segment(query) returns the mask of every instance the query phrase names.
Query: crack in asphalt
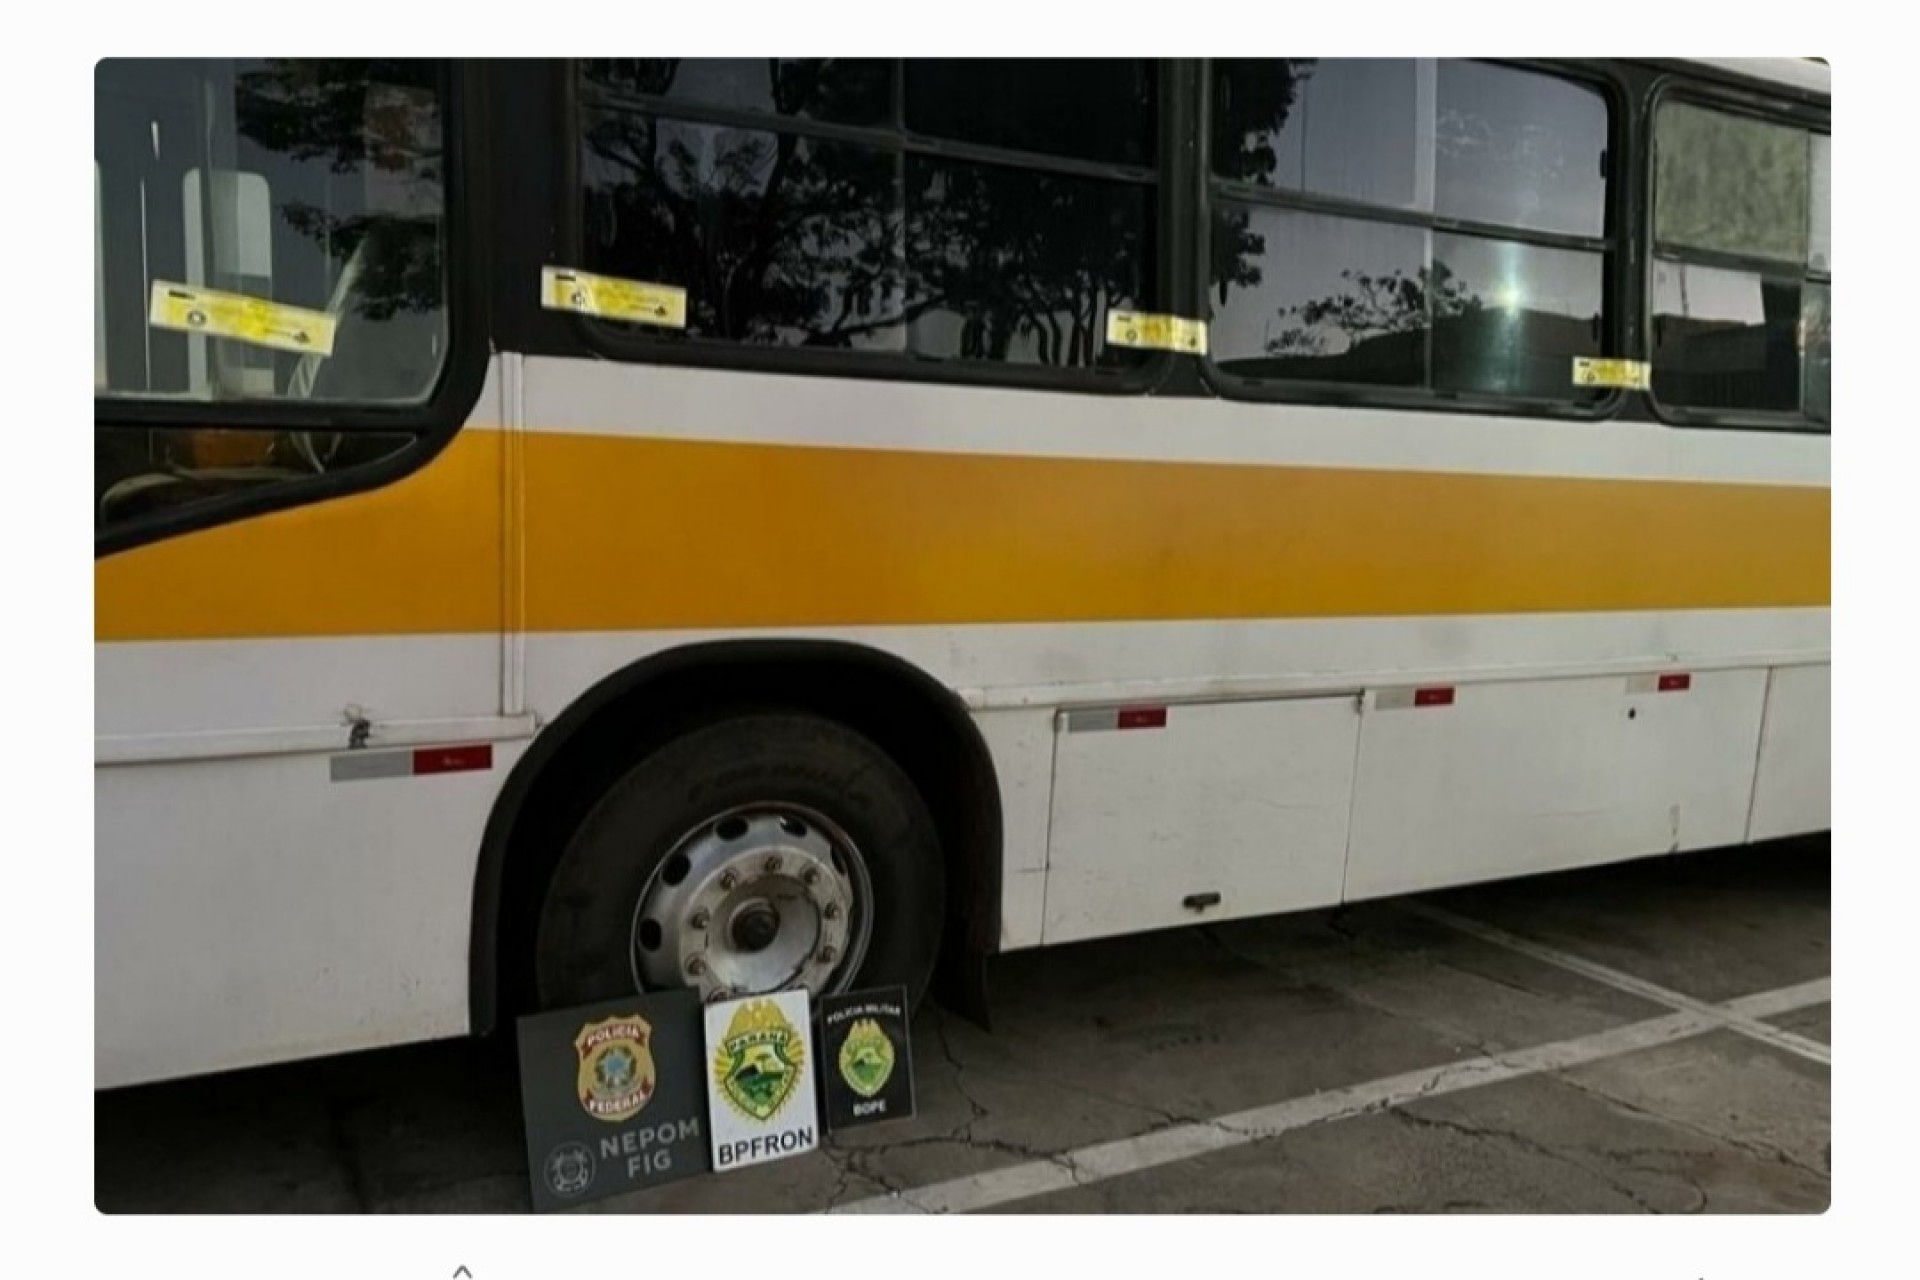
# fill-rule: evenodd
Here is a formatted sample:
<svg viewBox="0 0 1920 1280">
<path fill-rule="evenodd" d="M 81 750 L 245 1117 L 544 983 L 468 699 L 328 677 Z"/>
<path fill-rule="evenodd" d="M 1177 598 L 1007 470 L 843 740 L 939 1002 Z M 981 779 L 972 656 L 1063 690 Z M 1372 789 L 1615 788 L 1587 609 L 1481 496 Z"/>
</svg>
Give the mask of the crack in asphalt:
<svg viewBox="0 0 1920 1280">
<path fill-rule="evenodd" d="M 1713 1144 L 1727 1146 L 1751 1155 L 1775 1161 L 1822 1179 L 1830 1178 L 1830 1170 L 1821 1170 L 1805 1163 L 1779 1147 L 1715 1130 L 1691 1121 L 1637 1104 L 1597 1086 L 1578 1080 L 1567 1074 L 1559 1074 L 1556 1080 L 1596 1099 L 1652 1121 L 1682 1129 Z"/>
<path fill-rule="evenodd" d="M 1407 1109 L 1447 1085 L 1449 1093 L 1463 1087 L 1458 1073 L 1430 1075 L 1416 1086 L 1333 1110 L 1278 1127 L 1236 1123 L 1230 1118 L 1187 1120 L 1183 1127 L 1217 1133 L 1237 1145 L 1265 1141 L 1354 1118 L 1386 1112 L 1410 1127 L 1437 1130 L 1478 1141 L 1503 1143 L 1574 1170 L 1604 1186 L 1642 1212 L 1659 1214 L 1663 1209 L 1631 1183 L 1592 1162 L 1683 1182 L 1692 1192 L 1694 1203 L 1677 1212 L 1700 1213 L 1712 1203 L 1710 1193 L 1684 1165 L 1686 1152 L 1664 1147 L 1635 1147 L 1611 1151 L 1589 1145 L 1572 1149 L 1590 1156 L 1584 1160 L 1511 1129 L 1423 1115 Z M 984 1147 L 1022 1153 L 1020 1144 L 975 1140 L 971 1127 L 989 1112 L 958 1080 L 965 1069 L 943 1036 L 941 1044 L 972 1114 L 947 1140 L 962 1139 Z M 1024 1152 L 1029 1158 L 1061 1170 L 1076 1188 L 1111 1177 L 1096 1167 L 1083 1167 L 1074 1152 Z M 1712 1143 L 1728 1142 L 1725 1137 L 1612 1098 L 1600 1091 L 1587 1090 L 1626 1109 L 1698 1134 Z M 1512 1053 L 1489 1052 L 1468 1074 L 1497 1073 L 1504 1067 L 1519 1068 Z M 893 1194 L 921 1212 L 942 1212 L 942 1206 L 919 1201 L 909 1192 L 896 1190 Z M 1771 1147 L 1758 1153 L 1805 1168 Z M 1448 1200 L 1442 1207 L 1486 1207 L 1469 1200 Z M 1660 1160 L 1660 1167 L 1648 1167 L 1635 1161 L 1648 1156 Z M 1753 1145 L 1733 1143 L 1751 1150 Z"/>
<path fill-rule="evenodd" d="M 1230 1117 L 1190 1116 L 1113 1097 L 1109 1100 L 1159 1116 L 1157 1123 L 1142 1133 L 1120 1137 L 1089 1149 L 1095 1152 L 1175 1127 L 1214 1133 L 1236 1145 L 1265 1141 L 1354 1118 L 1387 1112 L 1407 1125 L 1448 1131 L 1474 1140 L 1502 1142 L 1573 1169 L 1603 1185 L 1644 1213 L 1661 1213 L 1662 1209 L 1634 1186 L 1608 1170 L 1545 1145 L 1514 1130 L 1419 1115 L 1406 1109 L 1446 1086 L 1449 1093 L 1462 1087 L 1461 1074 L 1495 1074 L 1510 1069 L 1532 1074 L 1524 1050 L 1499 1050 L 1455 1028 L 1446 1029 L 1479 1052 L 1479 1062 L 1456 1072 L 1439 1071 L 1416 1085 L 1277 1127 L 1236 1122 Z M 993 1114 L 968 1085 L 968 1075 L 977 1070 L 960 1061 L 943 1019 L 934 1032 L 969 1115 L 944 1133 L 868 1150 L 881 1152 L 937 1143 L 960 1143 L 975 1149 L 1004 1153 L 1059 1169 L 1076 1188 L 1110 1178 L 1098 1157 L 1084 1167 L 1075 1151 L 1042 1151 L 1020 1143 L 979 1137 L 975 1127 Z M 1692 1192 L 1693 1204 L 1664 1212 L 1701 1213 L 1711 1204 L 1711 1194 L 1684 1164 L 1688 1154 L 1674 1148 L 1642 1146 L 1611 1151 L 1589 1145 L 1573 1148 L 1612 1167 L 1683 1182 Z M 1552 1070 L 1546 1074 L 1612 1106 L 1745 1153 L 1786 1164 L 1815 1177 L 1827 1176 L 1776 1147 L 1732 1137 L 1630 1102 L 1570 1078 L 1564 1071 Z M 920 1212 L 943 1212 L 942 1206 L 916 1199 L 914 1192 L 867 1172 L 894 1196 Z M 1398 1019 L 1433 1027 L 1427 1019 L 1387 1008 L 1352 991 L 1339 991 L 1342 998 Z M 1635 1162 L 1650 1157 L 1659 1161 L 1658 1168 Z"/>
<path fill-rule="evenodd" d="M 1664 1210 L 1631 1184 L 1607 1171 L 1511 1129 L 1422 1115 L 1407 1109 L 1450 1082 L 1444 1073 L 1429 1076 L 1417 1086 L 1281 1127 L 1236 1123 L 1230 1118 L 1185 1116 L 1173 1111 L 1128 1104 L 1144 1111 L 1159 1111 L 1160 1122 L 1142 1133 L 1113 1139 L 1120 1143 L 1175 1127 L 1214 1132 L 1238 1145 L 1266 1141 L 1355 1118 L 1387 1113 L 1409 1126 L 1446 1131 L 1477 1141 L 1502 1142 L 1575 1170 L 1599 1182 L 1643 1212 L 1698 1214 L 1711 1205 L 1711 1193 L 1685 1165 L 1687 1152 L 1670 1147 L 1642 1146 L 1610 1150 L 1589 1145 L 1573 1149 L 1633 1172 L 1676 1179 L 1691 1191 L 1694 1202 L 1684 1208 Z M 980 1137 L 974 1130 L 978 1122 L 991 1118 L 991 1111 L 968 1087 L 966 1077 L 971 1069 L 959 1059 L 943 1022 L 935 1029 L 944 1057 L 954 1073 L 955 1086 L 968 1105 L 970 1115 L 945 1133 L 869 1149 L 857 1155 L 942 1143 L 957 1143 L 1041 1162 L 1060 1169 L 1076 1188 L 1107 1179 L 1097 1168 L 1083 1168 L 1073 1151 L 1043 1151 L 1015 1142 Z M 1715 1145 L 1722 1145 L 1787 1165 L 1816 1177 L 1827 1176 L 1778 1148 L 1733 1137 L 1632 1103 L 1554 1070 L 1550 1076 L 1598 1100 L 1657 1123 L 1680 1129 Z M 1469 1036 L 1461 1036 L 1481 1054 L 1487 1071 L 1517 1067 L 1514 1050 L 1498 1050 Z M 868 1170 L 860 1170 L 921 1213 L 943 1211 L 916 1199 L 912 1189 L 897 1187 Z M 1417 1023 L 1426 1021 L 1383 1008 L 1350 992 L 1341 993 L 1355 1002 Z M 1471 1201 L 1448 1201 L 1443 1207 L 1486 1207 Z M 1660 1162 L 1655 1168 L 1639 1162 L 1649 1158 Z"/>
<path fill-rule="evenodd" d="M 849 1166 L 851 1159 L 851 1154 L 832 1147 L 823 1147 L 822 1152 L 835 1169 L 837 1182 L 828 1194 L 825 1210 L 829 1212 L 841 1204 L 847 1194 L 852 1175 Z"/>
<path fill-rule="evenodd" d="M 1598 1180 L 1647 1213 L 1661 1213 L 1660 1209 L 1629 1185 L 1566 1154 L 1516 1131 L 1491 1125 L 1464 1122 L 1424 1115 L 1400 1108 L 1392 1113 L 1397 1120 L 1416 1129 L 1434 1129 L 1477 1140 L 1509 1143 L 1524 1151 L 1576 1170 Z M 1594 1151 L 1604 1158 L 1605 1152 Z"/>
<path fill-rule="evenodd" d="M 1696 1203 L 1678 1211 L 1682 1215 L 1696 1215 L 1704 1213 L 1710 1201 L 1709 1193 L 1685 1165 L 1694 1153 L 1666 1148 L 1631 1148 L 1602 1150 L 1588 1146 L 1596 1154 L 1636 1172 L 1657 1176 L 1670 1176 L 1684 1181 L 1696 1196 Z M 1652 1165 L 1640 1162 L 1642 1157 L 1658 1157 L 1660 1162 Z"/>
<path fill-rule="evenodd" d="M 993 1119 L 993 1113 L 967 1086 L 967 1074 L 972 1069 L 960 1060 L 948 1034 L 949 1019 L 943 1012 L 934 1023 L 934 1033 L 946 1062 L 952 1071 L 955 1088 L 970 1109 L 967 1118 L 949 1127 L 945 1132 L 864 1147 L 843 1149 L 845 1156 L 841 1180 L 826 1206 L 829 1211 L 841 1204 L 850 1172 L 880 1185 L 890 1195 L 923 1212 L 937 1211 L 914 1198 L 914 1188 L 902 1187 L 873 1166 L 872 1158 L 891 1153 L 940 1145 L 961 1145 L 973 1150 L 1006 1155 L 1024 1161 L 1041 1160 L 1061 1168 L 1077 1186 L 1085 1185 L 1081 1171 L 1068 1153 L 1046 1150 L 1001 1138 L 986 1138 L 973 1132 L 978 1122 Z M 1153 1109 L 1113 1098 L 1114 1102 L 1164 1117 Z"/>
</svg>

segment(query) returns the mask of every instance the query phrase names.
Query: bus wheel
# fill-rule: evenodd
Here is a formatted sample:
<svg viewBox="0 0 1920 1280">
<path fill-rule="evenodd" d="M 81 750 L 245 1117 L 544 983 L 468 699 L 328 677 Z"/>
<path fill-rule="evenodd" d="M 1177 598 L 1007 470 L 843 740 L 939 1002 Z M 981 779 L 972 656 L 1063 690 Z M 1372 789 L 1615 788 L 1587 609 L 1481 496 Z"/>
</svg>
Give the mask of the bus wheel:
<svg viewBox="0 0 1920 1280">
<path fill-rule="evenodd" d="M 851 989 L 903 984 L 917 1001 L 934 967 L 944 906 L 944 875 L 938 834 L 916 787 L 889 757 L 865 737 L 834 721 L 797 713 L 754 713 L 718 720 L 666 743 L 620 778 L 589 813 L 560 858 L 542 904 L 536 936 L 536 983 L 541 1008 L 560 1008 L 642 991 L 691 986 L 707 1001 L 804 986 L 817 995 Z"/>
</svg>

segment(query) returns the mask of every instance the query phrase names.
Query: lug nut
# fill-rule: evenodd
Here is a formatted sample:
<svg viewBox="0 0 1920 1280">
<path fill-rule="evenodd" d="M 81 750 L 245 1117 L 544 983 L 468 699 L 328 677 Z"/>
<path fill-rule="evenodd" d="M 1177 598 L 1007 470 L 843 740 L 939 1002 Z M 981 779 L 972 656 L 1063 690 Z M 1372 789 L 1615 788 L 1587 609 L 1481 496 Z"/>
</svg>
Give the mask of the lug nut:
<svg viewBox="0 0 1920 1280">
<path fill-rule="evenodd" d="M 802 882 L 805 886 L 811 887 L 817 884 L 820 878 L 819 872 L 817 868 L 809 867 L 803 873 L 801 878 Z"/>
<path fill-rule="evenodd" d="M 837 952 L 835 948 L 831 946 L 826 946 L 821 948 L 818 953 L 817 958 L 820 963 L 828 964 L 833 963 L 837 956 Z"/>
<path fill-rule="evenodd" d="M 707 967 L 703 958 L 697 955 L 688 960 L 686 967 L 688 974 L 697 977 L 705 973 Z"/>
<path fill-rule="evenodd" d="M 769 855 L 765 860 L 763 865 L 766 872 L 771 874 L 779 871 L 782 864 L 782 859 L 777 855 Z"/>
<path fill-rule="evenodd" d="M 730 987 L 720 987 L 711 992 L 706 998 L 706 1002 L 710 1004 L 718 1003 L 734 997 L 736 993 L 735 989 Z"/>
<path fill-rule="evenodd" d="M 722 873 L 719 883 L 722 891 L 730 891 L 739 885 L 739 874 L 731 870 Z"/>
<path fill-rule="evenodd" d="M 699 909 L 692 914 L 689 920 L 690 927 L 697 930 L 705 930 L 710 922 L 710 913 L 705 909 Z"/>
<path fill-rule="evenodd" d="M 825 920 L 834 921 L 839 919 L 841 914 L 841 907 L 836 903 L 827 903 L 823 909 L 823 913 Z"/>
</svg>

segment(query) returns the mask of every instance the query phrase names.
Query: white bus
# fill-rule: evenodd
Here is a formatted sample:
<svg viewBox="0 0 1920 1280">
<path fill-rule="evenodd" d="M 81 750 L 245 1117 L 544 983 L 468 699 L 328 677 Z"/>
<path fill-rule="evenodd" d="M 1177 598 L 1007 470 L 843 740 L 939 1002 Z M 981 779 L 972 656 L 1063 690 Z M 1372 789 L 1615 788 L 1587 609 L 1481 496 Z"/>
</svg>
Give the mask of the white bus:
<svg viewBox="0 0 1920 1280">
<path fill-rule="evenodd" d="M 968 1002 L 992 953 L 1825 830 L 1829 823 L 1829 79 L 1820 62 L 1301 60 L 106 60 L 96 67 L 96 1084 L 107 1087 L 508 1026 L 515 1013 L 678 984 L 725 994 L 928 982 L 939 962 Z"/>
</svg>

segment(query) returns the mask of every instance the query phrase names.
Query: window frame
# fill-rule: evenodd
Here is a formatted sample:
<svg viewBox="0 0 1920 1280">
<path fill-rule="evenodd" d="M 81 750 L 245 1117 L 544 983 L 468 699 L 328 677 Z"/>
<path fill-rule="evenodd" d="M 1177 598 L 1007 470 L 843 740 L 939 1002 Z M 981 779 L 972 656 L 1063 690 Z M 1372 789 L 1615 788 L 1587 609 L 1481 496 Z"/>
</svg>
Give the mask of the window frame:
<svg viewBox="0 0 1920 1280">
<path fill-rule="evenodd" d="M 1628 357 L 1626 263 L 1632 251 L 1629 156 L 1631 101 L 1619 75 L 1610 66 L 1554 59 L 1465 59 L 1568 81 L 1599 93 L 1607 107 L 1607 176 L 1602 235 L 1587 237 L 1470 221 L 1414 210 L 1400 210 L 1318 193 L 1282 191 L 1220 180 L 1212 172 L 1214 59 L 1202 60 L 1198 129 L 1197 237 L 1201 295 L 1211 309 L 1211 266 L 1217 197 L 1231 203 L 1421 228 L 1431 232 L 1599 254 L 1601 261 L 1601 357 Z M 1592 421 L 1619 413 L 1627 394 L 1614 388 L 1584 406 L 1573 402 L 1315 379 L 1257 379 L 1223 369 L 1210 349 L 1201 362 L 1201 379 L 1212 394 L 1227 400 L 1317 404 Z"/>
<path fill-rule="evenodd" d="M 1692 250 L 1663 257 L 1657 235 L 1657 128 L 1661 107 L 1675 102 L 1830 136 L 1830 105 L 1822 106 L 1781 93 L 1768 95 L 1721 81 L 1690 77 L 1675 73 L 1660 76 L 1645 100 L 1638 138 L 1641 176 L 1647 195 L 1638 234 L 1645 258 L 1640 285 L 1643 342 L 1650 374 L 1654 359 L 1654 272 L 1661 261 L 1743 272 L 1765 279 L 1798 281 L 1803 294 L 1808 285 L 1819 284 L 1831 290 L 1831 270 L 1817 271 L 1805 260 L 1797 268 L 1782 261 L 1714 251 Z M 1657 420 L 1668 426 L 1756 431 L 1794 435 L 1831 436 L 1831 423 L 1814 420 L 1805 413 L 1804 353 L 1801 354 L 1801 407 L 1793 412 L 1691 407 L 1666 404 L 1657 396 L 1650 378 L 1644 399 Z"/>
<path fill-rule="evenodd" d="M 588 111 L 601 104 L 687 123 L 777 132 L 874 148 L 895 155 L 1006 165 L 1038 172 L 1130 183 L 1148 190 L 1149 236 L 1155 259 L 1150 278 L 1161 301 L 1149 310 L 1175 311 L 1180 272 L 1174 258 L 1192 252 L 1171 237 L 1181 193 L 1169 175 L 1187 119 L 1175 104 L 1180 80 L 1173 59 L 1151 59 L 1156 80 L 1155 160 L 1149 165 L 1130 166 L 936 138 L 906 128 L 905 59 L 893 58 L 893 119 L 885 125 L 847 125 L 639 94 L 588 94 L 579 59 L 564 60 L 560 74 L 562 136 L 557 244 L 562 265 L 586 270 L 586 214 L 580 149 Z M 579 345 L 592 354 L 623 362 L 775 373 L 1128 395 L 1152 392 L 1167 380 L 1175 353 L 1147 350 L 1135 365 L 1114 371 L 917 355 L 913 352 L 761 345 L 689 336 L 667 339 L 646 329 L 570 314 L 561 317 Z"/>
<path fill-rule="evenodd" d="M 324 401 L 142 399 L 129 396 L 95 396 L 95 431 L 215 430 L 269 434 L 305 431 L 346 434 L 394 434 L 412 437 L 411 442 L 378 462 L 239 491 L 134 519 L 94 534 L 96 559 L 197 530 L 383 486 L 418 470 L 444 449 L 468 419 L 479 398 L 490 362 L 487 273 L 490 230 L 484 64 L 457 59 L 431 59 L 441 70 L 446 167 L 443 216 L 446 234 L 447 349 L 431 394 L 417 404 Z"/>
</svg>

